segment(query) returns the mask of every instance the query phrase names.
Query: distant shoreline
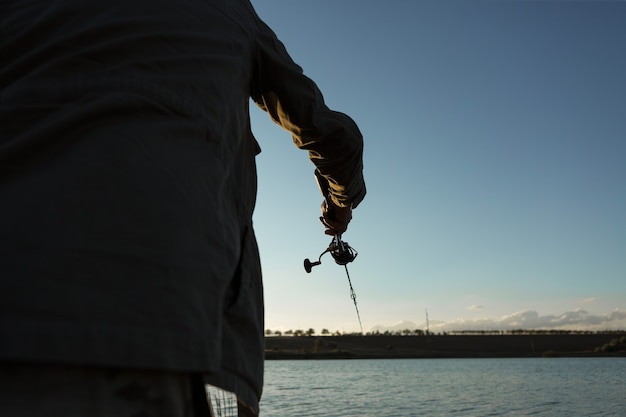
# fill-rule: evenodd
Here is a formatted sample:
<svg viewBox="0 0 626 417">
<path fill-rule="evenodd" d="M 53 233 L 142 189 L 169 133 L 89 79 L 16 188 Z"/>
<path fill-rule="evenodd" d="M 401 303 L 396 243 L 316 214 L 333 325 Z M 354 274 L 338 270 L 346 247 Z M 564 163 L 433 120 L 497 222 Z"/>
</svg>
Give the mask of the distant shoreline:
<svg viewBox="0 0 626 417">
<path fill-rule="evenodd" d="M 265 338 L 266 347 L 265 356 L 266 360 L 307 359 L 365 359 L 450 358 L 500 358 L 523 357 L 626 357 L 626 332 L 607 332 L 587 334 L 555 334 L 477 335 L 415 335 L 401 336 L 397 335 L 363 336 L 352 335 L 332 336 L 274 336 Z"/>
</svg>

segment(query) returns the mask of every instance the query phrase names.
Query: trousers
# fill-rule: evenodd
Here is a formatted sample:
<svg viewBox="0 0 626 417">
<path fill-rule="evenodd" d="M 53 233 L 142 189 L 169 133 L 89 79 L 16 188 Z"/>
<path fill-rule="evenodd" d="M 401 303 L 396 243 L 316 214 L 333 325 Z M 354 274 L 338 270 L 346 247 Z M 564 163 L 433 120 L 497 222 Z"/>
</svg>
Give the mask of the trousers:
<svg viewBox="0 0 626 417">
<path fill-rule="evenodd" d="M 197 374 L 178 372 L 133 370 L 63 365 L 13 363 L 0 363 L 0 415 L 4 417 L 142 417 L 206 417 L 211 415 L 201 376 Z"/>
</svg>

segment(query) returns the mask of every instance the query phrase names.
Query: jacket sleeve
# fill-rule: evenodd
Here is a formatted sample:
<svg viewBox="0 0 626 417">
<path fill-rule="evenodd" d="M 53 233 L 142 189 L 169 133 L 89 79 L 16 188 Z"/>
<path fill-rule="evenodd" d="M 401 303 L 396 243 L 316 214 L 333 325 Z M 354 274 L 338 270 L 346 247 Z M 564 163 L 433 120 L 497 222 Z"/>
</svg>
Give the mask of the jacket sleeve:
<svg viewBox="0 0 626 417">
<path fill-rule="evenodd" d="M 364 198 L 366 191 L 363 175 L 363 138 L 355 122 L 345 114 L 330 110 L 326 105 L 320 91 L 314 82 L 303 74 L 302 69 L 291 59 L 283 45 L 267 25 L 259 21 L 258 46 L 252 88 L 252 98 L 260 108 L 267 112 L 275 122 L 291 133 L 295 144 L 300 148 L 308 151 L 310 159 L 330 185 L 331 197 L 334 203 L 342 207 L 351 206 L 355 208 Z"/>
</svg>

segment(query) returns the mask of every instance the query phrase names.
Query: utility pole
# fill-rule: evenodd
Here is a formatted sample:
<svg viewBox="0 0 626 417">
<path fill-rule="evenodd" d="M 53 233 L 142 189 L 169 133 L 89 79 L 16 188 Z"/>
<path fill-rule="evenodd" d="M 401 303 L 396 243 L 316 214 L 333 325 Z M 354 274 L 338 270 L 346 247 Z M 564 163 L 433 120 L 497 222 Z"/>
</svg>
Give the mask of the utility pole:
<svg viewBox="0 0 626 417">
<path fill-rule="evenodd" d="M 427 335 L 430 334 L 429 329 L 429 322 L 428 313 L 427 309 L 425 309 L 426 321 L 426 333 Z"/>
</svg>

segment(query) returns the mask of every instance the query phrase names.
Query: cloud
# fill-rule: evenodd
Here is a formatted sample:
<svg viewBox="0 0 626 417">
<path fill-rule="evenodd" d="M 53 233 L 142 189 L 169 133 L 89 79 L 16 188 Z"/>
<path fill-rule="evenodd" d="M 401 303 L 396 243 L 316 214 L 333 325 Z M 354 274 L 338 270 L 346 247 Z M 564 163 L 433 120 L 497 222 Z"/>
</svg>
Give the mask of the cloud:
<svg viewBox="0 0 626 417">
<path fill-rule="evenodd" d="M 480 310 L 484 308 L 484 306 L 482 305 L 471 305 L 467 307 L 467 310 Z"/>
<path fill-rule="evenodd" d="M 495 319 L 459 319 L 447 322 L 435 321 L 430 321 L 428 329 L 432 332 L 439 332 L 469 330 L 516 330 L 520 329 L 533 330 L 587 330 L 591 331 L 608 330 L 626 330 L 626 310 L 617 309 L 607 314 L 593 315 L 581 308 L 558 315 L 541 315 L 537 312 L 530 310 L 518 312 Z M 426 323 L 418 324 L 407 320 L 391 326 L 374 326 L 371 330 L 386 331 L 384 330 L 394 331 L 408 329 L 426 329 Z"/>
<path fill-rule="evenodd" d="M 401 331 L 407 329 L 415 330 L 421 328 L 421 326 L 418 326 L 415 322 L 403 320 L 396 324 L 388 326 L 378 325 L 372 327 L 369 331 L 379 331 L 383 332 L 388 330 L 389 331 Z"/>
</svg>

